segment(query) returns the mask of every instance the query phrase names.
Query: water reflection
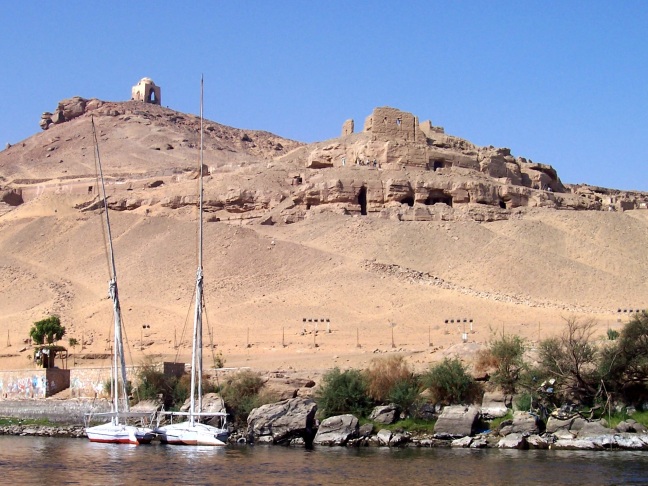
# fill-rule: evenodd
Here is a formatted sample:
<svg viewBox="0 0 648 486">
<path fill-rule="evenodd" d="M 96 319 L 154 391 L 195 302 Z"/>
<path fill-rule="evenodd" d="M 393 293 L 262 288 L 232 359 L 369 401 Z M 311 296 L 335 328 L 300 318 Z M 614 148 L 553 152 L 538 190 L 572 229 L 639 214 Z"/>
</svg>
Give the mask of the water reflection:
<svg viewBox="0 0 648 486">
<path fill-rule="evenodd" d="M 157 445 L 137 446 L 92 443 L 81 439 L 33 438 L 27 437 L 0 437 L 0 466 L 3 484 L 133 484 L 136 480 L 166 484 L 220 484 L 226 481 L 232 484 L 250 483 L 291 485 L 368 484 L 445 484 L 462 485 L 481 484 L 648 484 L 648 452 L 535 451 L 450 449 L 374 449 L 318 448 L 311 452 L 303 449 L 265 446 L 225 448 Z"/>
</svg>

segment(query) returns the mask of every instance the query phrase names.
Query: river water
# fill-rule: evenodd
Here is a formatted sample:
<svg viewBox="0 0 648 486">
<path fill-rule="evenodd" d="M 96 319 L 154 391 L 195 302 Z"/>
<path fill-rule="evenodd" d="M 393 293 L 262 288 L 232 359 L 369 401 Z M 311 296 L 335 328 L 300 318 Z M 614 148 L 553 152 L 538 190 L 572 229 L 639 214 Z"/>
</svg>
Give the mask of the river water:
<svg viewBox="0 0 648 486">
<path fill-rule="evenodd" d="M 490 485 L 560 484 L 577 485 L 648 484 L 648 452 L 611 451 L 607 452 L 534 450 L 526 451 L 490 449 L 486 450 L 454 449 L 318 448 L 314 450 L 273 446 L 229 446 L 222 448 L 171 446 L 159 444 L 136 446 L 92 443 L 84 439 L 77 439 L 0 436 L 0 484 L 101 484 L 128 485 L 143 481 L 165 484 L 206 484 L 349 485 Z"/>
</svg>

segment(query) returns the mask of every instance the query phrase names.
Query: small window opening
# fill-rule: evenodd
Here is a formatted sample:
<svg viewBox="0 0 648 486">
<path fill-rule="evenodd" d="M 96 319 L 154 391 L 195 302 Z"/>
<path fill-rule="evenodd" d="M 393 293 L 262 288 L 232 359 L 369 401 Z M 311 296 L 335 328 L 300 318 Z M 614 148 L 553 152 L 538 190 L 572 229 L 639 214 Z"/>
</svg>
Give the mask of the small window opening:
<svg viewBox="0 0 648 486">
<path fill-rule="evenodd" d="M 93 191 L 93 186 L 88 186 L 88 193 L 92 193 Z"/>
</svg>

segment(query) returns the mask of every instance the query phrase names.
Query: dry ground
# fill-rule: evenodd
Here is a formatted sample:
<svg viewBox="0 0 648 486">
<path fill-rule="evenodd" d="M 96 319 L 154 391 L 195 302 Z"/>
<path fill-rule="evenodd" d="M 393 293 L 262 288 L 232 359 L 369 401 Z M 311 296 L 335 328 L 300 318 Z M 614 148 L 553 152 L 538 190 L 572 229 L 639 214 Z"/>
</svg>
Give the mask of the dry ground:
<svg viewBox="0 0 648 486">
<path fill-rule="evenodd" d="M 290 369 L 313 373 L 335 366 L 363 366 L 382 353 L 403 353 L 419 369 L 451 352 L 467 357 L 498 332 L 519 333 L 531 342 L 561 332 L 565 318 L 596 319 L 601 338 L 609 327 L 619 328 L 629 314 L 616 311 L 648 307 L 648 211 L 604 212 L 529 209 L 505 222 L 398 222 L 371 215 L 361 217 L 311 211 L 308 218 L 295 224 L 264 226 L 248 221 L 205 223 L 206 360 L 212 362 L 212 351 L 222 354 L 228 367 L 247 366 L 264 370 Z M 63 344 L 73 337 L 84 344 L 72 349 L 71 366 L 107 365 L 106 360 L 86 358 L 108 353 L 113 311 L 108 296 L 108 273 L 101 213 L 73 209 L 89 199 L 51 190 L 4 214 L 0 211 L 0 367 L 4 369 L 34 367 L 26 341 L 32 323 L 52 313 L 59 314 L 68 331 Z M 132 363 L 148 358 L 189 360 L 192 298 L 196 268 L 196 210 L 189 207 L 174 210 L 155 204 L 129 211 L 110 212 L 124 319 Z M 106 170 L 115 179 L 153 177 L 159 172 L 190 169 L 196 163 L 196 118 L 189 116 L 178 122 L 176 112 L 157 107 L 150 113 L 96 118 Z M 40 187 L 42 177 L 50 188 L 75 176 L 93 177 L 92 146 L 88 117 L 82 117 L 36 135 L 0 154 L 0 185 Z M 206 145 L 205 163 L 218 170 L 206 183 L 206 196 L 248 186 L 258 191 L 276 191 L 299 165 L 297 159 L 282 167 L 268 162 L 280 143 L 287 150 L 300 145 L 266 133 L 231 129 L 217 125 Z M 155 189 L 157 196 L 196 194 L 195 180 Z M 470 345 L 460 345 L 466 319 L 465 327 Z M 243 133 L 250 134 L 252 142 L 244 141 Z"/>
</svg>

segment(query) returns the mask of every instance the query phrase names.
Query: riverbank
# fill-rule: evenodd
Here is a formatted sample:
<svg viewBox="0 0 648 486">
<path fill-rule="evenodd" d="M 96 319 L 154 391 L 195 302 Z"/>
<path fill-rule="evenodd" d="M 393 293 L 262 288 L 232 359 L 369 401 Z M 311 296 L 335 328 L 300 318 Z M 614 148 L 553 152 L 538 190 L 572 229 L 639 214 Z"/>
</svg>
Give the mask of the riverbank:
<svg viewBox="0 0 648 486">
<path fill-rule="evenodd" d="M 461 448 L 480 449 L 491 448 L 524 450 L 532 449 L 610 451 L 619 450 L 648 451 L 648 434 L 625 433 L 603 434 L 585 437 L 566 437 L 550 433 L 534 434 L 514 433 L 503 437 L 494 431 L 455 439 L 443 439 L 427 434 L 414 434 L 407 432 L 392 432 L 388 430 L 363 427 L 365 431 L 363 435 L 350 440 L 340 446 L 350 448 L 374 447 L 397 448 Z M 0 426 L 0 436 L 23 436 L 86 439 L 85 428 L 81 425 L 23 423 L 21 419 L 8 419 L 16 422 Z M 230 436 L 230 444 L 248 445 L 246 430 L 236 430 Z M 301 448 L 306 445 L 302 439 L 293 439 L 288 446 Z M 317 444 L 317 447 L 328 447 L 336 445 Z M 267 441 L 259 444 L 269 444 Z"/>
</svg>

